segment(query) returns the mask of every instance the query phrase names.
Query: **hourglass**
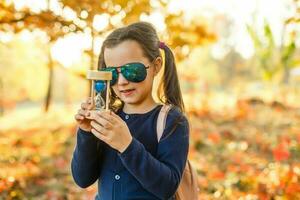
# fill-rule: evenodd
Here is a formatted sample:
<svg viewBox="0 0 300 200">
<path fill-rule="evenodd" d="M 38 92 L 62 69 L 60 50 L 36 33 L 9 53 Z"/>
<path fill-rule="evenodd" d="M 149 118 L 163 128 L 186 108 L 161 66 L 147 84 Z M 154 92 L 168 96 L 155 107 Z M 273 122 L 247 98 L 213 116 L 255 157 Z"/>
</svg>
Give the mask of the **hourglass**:
<svg viewBox="0 0 300 200">
<path fill-rule="evenodd" d="M 110 84 L 110 80 L 112 80 L 112 72 L 105 71 L 89 70 L 87 73 L 87 79 L 91 80 L 92 81 L 91 88 L 91 92 L 90 96 L 92 100 L 92 112 L 95 111 L 99 111 L 104 110 L 108 111 L 109 109 L 109 104 Z M 106 98 L 107 99 L 103 100 L 101 94 L 106 88 Z"/>
</svg>

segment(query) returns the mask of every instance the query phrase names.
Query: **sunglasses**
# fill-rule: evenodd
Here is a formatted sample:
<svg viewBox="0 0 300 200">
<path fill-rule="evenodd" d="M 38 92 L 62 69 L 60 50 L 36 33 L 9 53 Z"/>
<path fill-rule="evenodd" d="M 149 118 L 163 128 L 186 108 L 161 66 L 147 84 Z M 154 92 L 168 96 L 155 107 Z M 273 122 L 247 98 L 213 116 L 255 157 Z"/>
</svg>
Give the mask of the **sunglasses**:
<svg viewBox="0 0 300 200">
<path fill-rule="evenodd" d="M 110 84 L 111 86 L 117 83 L 119 74 L 120 72 L 126 80 L 136 83 L 144 81 L 147 75 L 147 70 L 145 70 L 149 68 L 149 66 L 146 67 L 143 63 L 135 62 L 133 63 L 129 63 L 121 66 L 115 67 L 107 67 L 100 70 L 103 71 L 108 71 L 112 72 L 112 79 L 110 82 Z"/>
</svg>

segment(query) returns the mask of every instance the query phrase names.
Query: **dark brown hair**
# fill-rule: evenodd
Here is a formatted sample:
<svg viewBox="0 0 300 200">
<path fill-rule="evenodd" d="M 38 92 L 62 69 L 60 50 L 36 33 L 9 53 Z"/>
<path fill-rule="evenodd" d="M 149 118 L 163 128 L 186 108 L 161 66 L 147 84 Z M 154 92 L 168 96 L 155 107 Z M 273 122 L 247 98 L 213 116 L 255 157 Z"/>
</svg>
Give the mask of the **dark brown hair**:
<svg viewBox="0 0 300 200">
<path fill-rule="evenodd" d="M 157 57 L 161 57 L 161 54 L 159 50 L 160 42 L 155 29 L 150 23 L 144 22 L 137 22 L 121 28 L 116 29 L 107 36 L 103 43 L 100 54 L 98 62 L 98 69 L 105 68 L 104 53 L 105 48 L 112 48 L 116 46 L 124 41 L 129 40 L 133 40 L 139 43 L 143 51 L 145 57 L 149 59 L 149 61 L 154 61 Z M 181 92 L 176 68 L 174 56 L 170 49 L 167 45 L 163 45 L 160 47 L 164 50 L 165 56 L 165 65 L 163 75 L 163 79 L 161 80 L 157 94 L 160 101 L 165 104 L 170 104 L 175 106 L 179 108 L 181 112 L 184 112 L 184 105 Z M 111 90 L 110 103 L 110 108 L 116 112 L 123 104 L 114 92 L 115 91 Z"/>
</svg>

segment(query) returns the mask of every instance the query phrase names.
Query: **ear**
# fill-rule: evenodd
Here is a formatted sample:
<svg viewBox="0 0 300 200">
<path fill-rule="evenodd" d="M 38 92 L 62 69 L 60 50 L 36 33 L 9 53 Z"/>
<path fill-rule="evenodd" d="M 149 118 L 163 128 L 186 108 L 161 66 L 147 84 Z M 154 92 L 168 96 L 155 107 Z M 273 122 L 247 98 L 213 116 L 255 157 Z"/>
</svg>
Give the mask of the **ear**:
<svg viewBox="0 0 300 200">
<path fill-rule="evenodd" d="M 153 64 L 154 64 L 154 76 L 156 76 L 158 74 L 162 67 L 162 62 L 163 64 L 162 56 L 161 58 L 160 56 L 156 58 Z"/>
</svg>

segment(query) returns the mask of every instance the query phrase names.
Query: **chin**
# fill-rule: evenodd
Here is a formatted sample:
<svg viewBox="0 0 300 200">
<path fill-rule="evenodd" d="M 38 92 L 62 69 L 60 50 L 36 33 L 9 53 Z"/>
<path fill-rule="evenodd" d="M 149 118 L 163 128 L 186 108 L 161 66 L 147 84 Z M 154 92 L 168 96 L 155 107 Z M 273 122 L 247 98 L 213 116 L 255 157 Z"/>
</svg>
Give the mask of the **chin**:
<svg viewBox="0 0 300 200">
<path fill-rule="evenodd" d="M 131 97 L 123 97 L 122 95 L 121 99 L 124 103 L 134 105 L 140 104 L 143 100 L 135 96 Z"/>
<path fill-rule="evenodd" d="M 137 104 L 138 102 L 139 101 L 134 98 L 124 98 L 122 97 L 121 99 L 124 103 L 129 104 Z"/>
</svg>

